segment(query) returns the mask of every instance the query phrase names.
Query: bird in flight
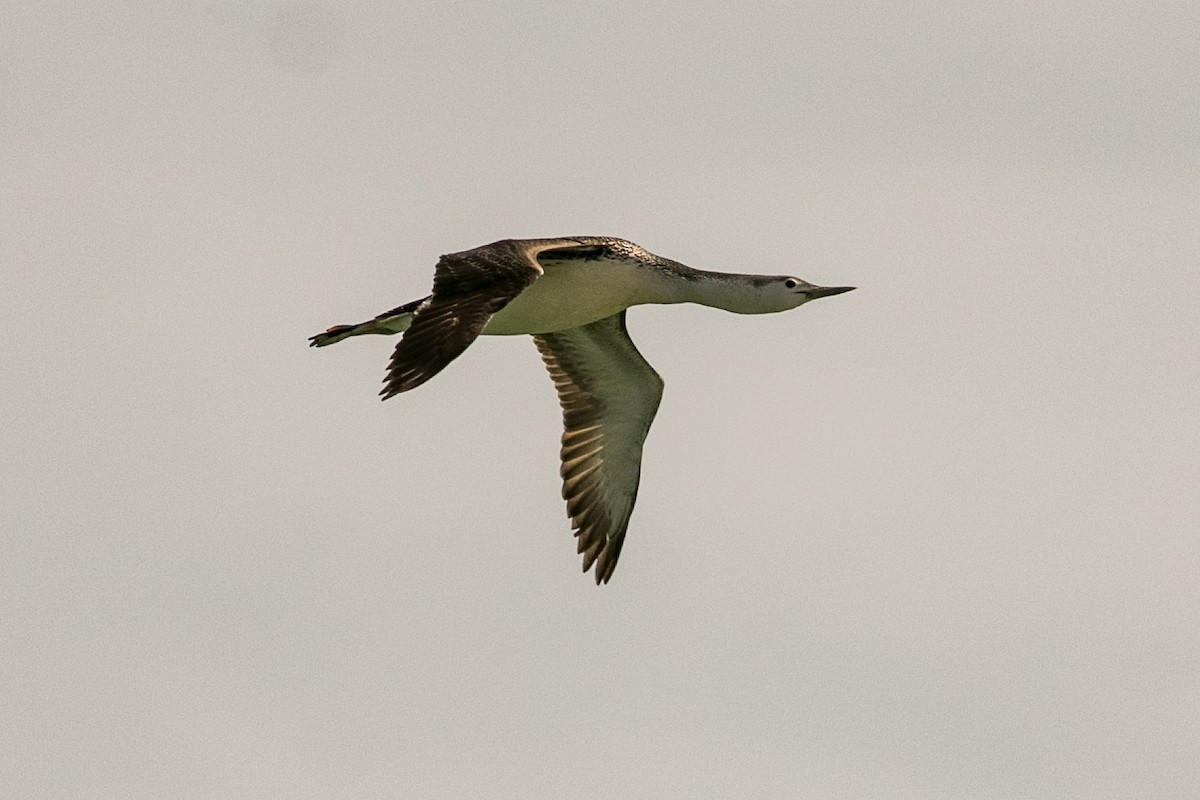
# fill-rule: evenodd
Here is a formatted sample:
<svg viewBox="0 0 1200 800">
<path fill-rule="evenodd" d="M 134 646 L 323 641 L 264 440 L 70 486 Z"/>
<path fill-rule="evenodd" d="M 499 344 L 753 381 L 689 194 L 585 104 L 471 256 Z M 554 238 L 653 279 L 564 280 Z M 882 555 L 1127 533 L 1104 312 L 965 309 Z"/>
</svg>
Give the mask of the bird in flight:
<svg viewBox="0 0 1200 800">
<path fill-rule="evenodd" d="M 559 396 L 564 426 L 561 442 L 562 491 L 586 573 L 594 564 L 596 584 L 609 582 L 619 557 L 638 491 L 643 444 L 662 397 L 663 381 L 635 347 L 625 326 L 626 310 L 633 305 L 696 303 L 742 314 L 774 313 L 796 308 L 809 301 L 850 291 L 855 287 L 821 287 L 792 276 L 723 273 L 698 270 L 651 253 L 630 241 L 607 237 L 568 237 L 547 239 L 509 239 L 441 257 L 435 269 L 432 293 L 355 325 L 337 325 L 310 338 L 310 346 L 323 347 L 362 334 L 404 334 L 394 350 L 380 394 L 386 399 L 423 384 L 461 354 L 480 335 L 532 335 Z"/>
</svg>

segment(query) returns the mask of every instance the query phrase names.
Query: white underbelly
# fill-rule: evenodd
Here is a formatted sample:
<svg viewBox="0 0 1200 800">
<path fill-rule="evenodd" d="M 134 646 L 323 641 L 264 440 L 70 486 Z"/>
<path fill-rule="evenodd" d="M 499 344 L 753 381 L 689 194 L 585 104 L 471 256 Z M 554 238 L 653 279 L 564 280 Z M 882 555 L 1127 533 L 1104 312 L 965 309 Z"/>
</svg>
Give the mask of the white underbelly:
<svg viewBox="0 0 1200 800">
<path fill-rule="evenodd" d="M 643 269 L 602 261 L 583 265 L 549 265 L 541 276 L 490 320 L 483 330 L 486 335 L 510 335 L 554 332 L 579 326 L 610 316 L 640 302 L 645 302 L 648 275 Z"/>
</svg>

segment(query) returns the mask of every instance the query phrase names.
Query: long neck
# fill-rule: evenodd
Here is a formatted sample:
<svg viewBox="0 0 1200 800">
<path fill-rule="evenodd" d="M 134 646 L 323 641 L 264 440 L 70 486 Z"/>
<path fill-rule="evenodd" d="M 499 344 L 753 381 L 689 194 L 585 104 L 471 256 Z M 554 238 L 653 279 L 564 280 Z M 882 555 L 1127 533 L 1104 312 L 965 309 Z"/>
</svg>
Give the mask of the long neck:
<svg viewBox="0 0 1200 800">
<path fill-rule="evenodd" d="M 705 271 L 679 265 L 672 264 L 670 268 L 661 272 L 661 277 L 653 297 L 645 302 L 667 304 L 691 302 L 736 313 L 747 314 L 765 313 L 760 296 L 751 280 L 757 276 Z"/>
</svg>

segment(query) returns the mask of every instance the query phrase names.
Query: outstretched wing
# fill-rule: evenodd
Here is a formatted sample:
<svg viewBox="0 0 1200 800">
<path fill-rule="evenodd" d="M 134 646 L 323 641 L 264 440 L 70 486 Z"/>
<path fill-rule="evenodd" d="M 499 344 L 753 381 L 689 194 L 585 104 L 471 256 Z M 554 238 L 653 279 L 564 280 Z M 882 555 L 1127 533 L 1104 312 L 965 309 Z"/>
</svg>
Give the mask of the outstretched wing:
<svg viewBox="0 0 1200 800">
<path fill-rule="evenodd" d="M 504 240 L 471 250 L 442 256 L 436 268 L 432 294 L 428 305 L 421 310 L 394 350 L 381 393 L 384 399 L 419 386 L 442 370 L 477 338 L 491 316 L 503 308 L 543 273 L 536 259 L 539 252 L 579 246 L 575 240 Z"/>
<path fill-rule="evenodd" d="M 564 423 L 561 456 L 562 491 L 578 542 L 585 572 L 595 563 L 596 583 L 607 582 L 615 569 L 636 498 L 639 481 L 643 444 L 660 402 L 663 386 L 661 378 L 639 353 L 627 333 L 624 311 L 580 327 L 533 337 L 558 392 Z"/>
</svg>

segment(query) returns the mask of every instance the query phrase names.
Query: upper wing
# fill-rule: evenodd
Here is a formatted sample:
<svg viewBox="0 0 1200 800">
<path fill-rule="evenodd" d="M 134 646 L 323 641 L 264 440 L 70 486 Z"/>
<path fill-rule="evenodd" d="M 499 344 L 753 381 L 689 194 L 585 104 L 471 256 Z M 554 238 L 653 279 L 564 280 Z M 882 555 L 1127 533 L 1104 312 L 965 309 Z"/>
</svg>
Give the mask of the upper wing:
<svg viewBox="0 0 1200 800">
<path fill-rule="evenodd" d="M 436 268 L 432 294 L 426 307 L 421 310 L 393 352 L 381 395 L 385 399 L 420 385 L 442 370 L 476 339 L 491 316 L 504 307 L 542 274 L 537 258 L 538 253 L 548 250 L 579 247 L 575 240 L 504 240 L 471 250 L 442 256 Z"/>
<path fill-rule="evenodd" d="M 607 582 L 614 571 L 637 495 L 643 444 L 660 402 L 663 386 L 661 378 L 639 353 L 629 337 L 623 312 L 568 330 L 533 337 L 556 387 L 563 412 L 562 461 L 563 495 L 578 538 L 585 573 L 596 561 L 596 583 Z"/>
</svg>

